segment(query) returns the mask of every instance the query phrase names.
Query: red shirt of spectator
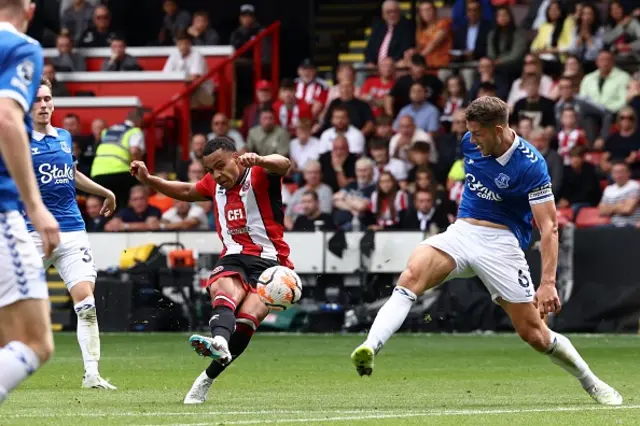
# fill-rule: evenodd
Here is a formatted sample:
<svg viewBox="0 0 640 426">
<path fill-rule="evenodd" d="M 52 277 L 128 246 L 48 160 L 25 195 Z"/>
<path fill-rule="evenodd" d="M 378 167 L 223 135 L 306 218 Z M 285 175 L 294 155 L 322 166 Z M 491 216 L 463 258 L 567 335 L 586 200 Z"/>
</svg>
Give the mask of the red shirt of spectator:
<svg viewBox="0 0 640 426">
<path fill-rule="evenodd" d="M 281 83 L 280 96 L 280 100 L 274 103 L 273 108 L 278 122 L 282 127 L 286 128 L 294 138 L 300 119 L 305 118 L 312 119 L 312 113 L 311 106 L 305 102 L 296 98 L 295 93 L 296 87 L 292 80 L 285 80 Z"/>
<path fill-rule="evenodd" d="M 384 112 L 384 98 L 389 93 L 395 82 L 395 65 L 392 58 L 384 58 L 378 65 L 378 69 L 379 75 L 370 77 L 365 80 L 360 92 L 360 98 L 369 103 L 373 113 L 376 118 Z"/>
<path fill-rule="evenodd" d="M 295 97 L 312 107 L 312 111 L 314 116 L 320 113 L 326 104 L 329 88 L 328 84 L 322 80 L 316 77 L 316 69 L 313 63 L 309 60 L 305 60 L 298 69 L 299 78 L 295 79 Z"/>
</svg>

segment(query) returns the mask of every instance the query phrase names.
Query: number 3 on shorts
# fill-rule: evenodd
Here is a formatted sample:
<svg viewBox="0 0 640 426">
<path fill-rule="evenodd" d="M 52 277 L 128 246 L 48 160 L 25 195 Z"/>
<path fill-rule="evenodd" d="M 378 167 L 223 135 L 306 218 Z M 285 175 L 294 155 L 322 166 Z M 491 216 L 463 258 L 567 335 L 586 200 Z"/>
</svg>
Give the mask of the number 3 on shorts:
<svg viewBox="0 0 640 426">
<path fill-rule="evenodd" d="M 83 248 L 85 247 L 79 249 L 83 252 L 83 256 L 82 259 L 85 263 L 89 263 L 92 261 L 92 257 L 90 248 Z"/>
</svg>

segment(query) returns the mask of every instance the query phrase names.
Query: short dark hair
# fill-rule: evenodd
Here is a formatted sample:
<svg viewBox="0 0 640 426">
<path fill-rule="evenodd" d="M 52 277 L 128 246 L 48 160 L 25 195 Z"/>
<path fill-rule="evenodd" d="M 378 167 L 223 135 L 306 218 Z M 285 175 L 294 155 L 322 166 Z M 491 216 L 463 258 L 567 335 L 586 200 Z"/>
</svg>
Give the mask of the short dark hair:
<svg viewBox="0 0 640 426">
<path fill-rule="evenodd" d="M 418 195 L 422 193 L 430 195 L 435 202 L 435 193 L 431 190 L 426 189 L 422 188 L 416 188 L 416 189 L 413 195 L 413 199 L 416 200 Z"/>
<path fill-rule="evenodd" d="M 565 112 L 572 112 L 576 114 L 577 114 L 577 112 L 573 105 L 567 104 L 565 104 L 562 108 L 561 114 Z"/>
<path fill-rule="evenodd" d="M 264 113 L 270 113 L 275 115 L 275 113 L 273 109 L 270 106 L 266 105 L 262 107 L 261 107 L 258 112 L 259 112 L 259 115 L 261 115 Z"/>
<path fill-rule="evenodd" d="M 333 107 L 332 113 L 332 117 L 335 112 L 343 112 L 347 114 L 348 116 L 348 111 L 345 106 L 341 105 L 339 105 L 334 108 Z"/>
<path fill-rule="evenodd" d="M 415 54 L 411 56 L 410 61 L 412 65 L 426 67 L 426 61 L 424 57 L 420 54 Z"/>
<path fill-rule="evenodd" d="M 570 157 L 579 157 L 583 158 L 588 150 L 583 146 L 579 145 L 572 147 L 569 152 Z"/>
<path fill-rule="evenodd" d="M 176 42 L 181 41 L 188 41 L 192 43 L 193 43 L 193 38 L 188 32 L 184 30 L 180 30 L 176 35 Z"/>
<path fill-rule="evenodd" d="M 219 150 L 222 150 L 228 152 L 237 152 L 236 147 L 234 140 L 226 136 L 220 136 L 212 139 L 208 141 L 205 145 L 203 152 L 203 157 L 210 155 Z"/>
<path fill-rule="evenodd" d="M 199 10 L 194 13 L 193 17 L 199 16 L 209 18 L 209 13 L 205 10 Z"/>
<path fill-rule="evenodd" d="M 314 190 L 308 190 L 303 193 L 303 196 L 307 196 L 307 195 L 311 196 L 317 203 L 319 200 L 319 198 L 317 192 Z"/>
<path fill-rule="evenodd" d="M 414 151 L 420 152 L 425 154 L 429 154 L 431 150 L 431 145 L 426 141 L 421 140 L 417 140 L 411 144 L 409 150 Z"/>
<path fill-rule="evenodd" d="M 612 167 L 614 167 L 618 165 L 620 165 L 624 166 L 627 171 L 630 171 L 630 166 L 623 160 L 616 160 L 612 162 Z"/>
<path fill-rule="evenodd" d="M 40 86 L 44 86 L 50 89 L 51 90 L 52 88 L 52 84 L 50 80 L 44 77 L 42 77 L 40 81 Z"/>
<path fill-rule="evenodd" d="M 478 86 L 478 91 L 482 90 L 485 91 L 490 91 L 495 92 L 497 91 L 497 87 L 495 83 L 490 82 L 486 81 L 487 82 L 481 82 Z"/>
<path fill-rule="evenodd" d="M 393 124 L 393 118 L 388 115 L 384 114 L 382 114 L 376 118 L 376 124 L 379 126 L 389 126 Z"/>
<path fill-rule="evenodd" d="M 80 119 L 78 115 L 74 113 L 67 113 L 69 114 L 65 115 L 64 119 L 71 118 L 73 118 L 77 120 L 78 121 L 80 121 Z"/>
<path fill-rule="evenodd" d="M 286 90 L 295 90 L 296 88 L 296 86 L 293 80 L 289 79 L 283 79 L 280 84 L 280 88 Z"/>
<path fill-rule="evenodd" d="M 466 120 L 476 122 L 485 128 L 493 125 L 508 125 L 509 113 L 509 108 L 507 104 L 497 97 L 483 96 L 472 101 L 465 111 Z"/>
<path fill-rule="evenodd" d="M 369 142 L 369 150 L 375 150 L 377 149 L 382 150 L 380 149 L 388 150 L 389 148 L 389 141 L 385 139 L 379 138 L 372 138 Z"/>
<path fill-rule="evenodd" d="M 111 44 L 112 43 L 118 41 L 123 42 L 126 46 L 126 42 L 125 38 L 119 35 L 115 35 L 115 36 L 111 38 L 109 43 Z"/>
</svg>

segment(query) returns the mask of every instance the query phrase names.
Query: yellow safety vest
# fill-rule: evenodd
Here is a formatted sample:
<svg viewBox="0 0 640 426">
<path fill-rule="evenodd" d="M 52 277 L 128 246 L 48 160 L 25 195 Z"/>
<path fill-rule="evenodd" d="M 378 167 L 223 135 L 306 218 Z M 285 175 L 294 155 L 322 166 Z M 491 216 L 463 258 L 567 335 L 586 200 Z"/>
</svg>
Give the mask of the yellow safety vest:
<svg viewBox="0 0 640 426">
<path fill-rule="evenodd" d="M 97 148 L 91 171 L 91 177 L 102 175 L 116 174 L 128 172 L 132 159 L 129 148 L 129 140 L 132 135 L 143 131 L 140 128 L 127 125 L 123 123 L 112 126 L 102 131 L 101 141 Z"/>
</svg>

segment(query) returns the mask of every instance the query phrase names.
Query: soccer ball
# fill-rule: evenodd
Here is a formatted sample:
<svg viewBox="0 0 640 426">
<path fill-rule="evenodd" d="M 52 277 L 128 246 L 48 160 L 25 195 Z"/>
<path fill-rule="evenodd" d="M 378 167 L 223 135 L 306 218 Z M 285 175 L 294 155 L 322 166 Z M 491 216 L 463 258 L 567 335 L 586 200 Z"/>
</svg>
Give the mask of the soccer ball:
<svg viewBox="0 0 640 426">
<path fill-rule="evenodd" d="M 302 284 L 299 276 L 292 270 L 286 267 L 278 265 L 267 269 L 262 273 L 258 279 L 257 286 L 257 293 L 261 299 L 271 310 L 282 311 L 287 309 L 300 300 L 302 293 Z"/>
</svg>

